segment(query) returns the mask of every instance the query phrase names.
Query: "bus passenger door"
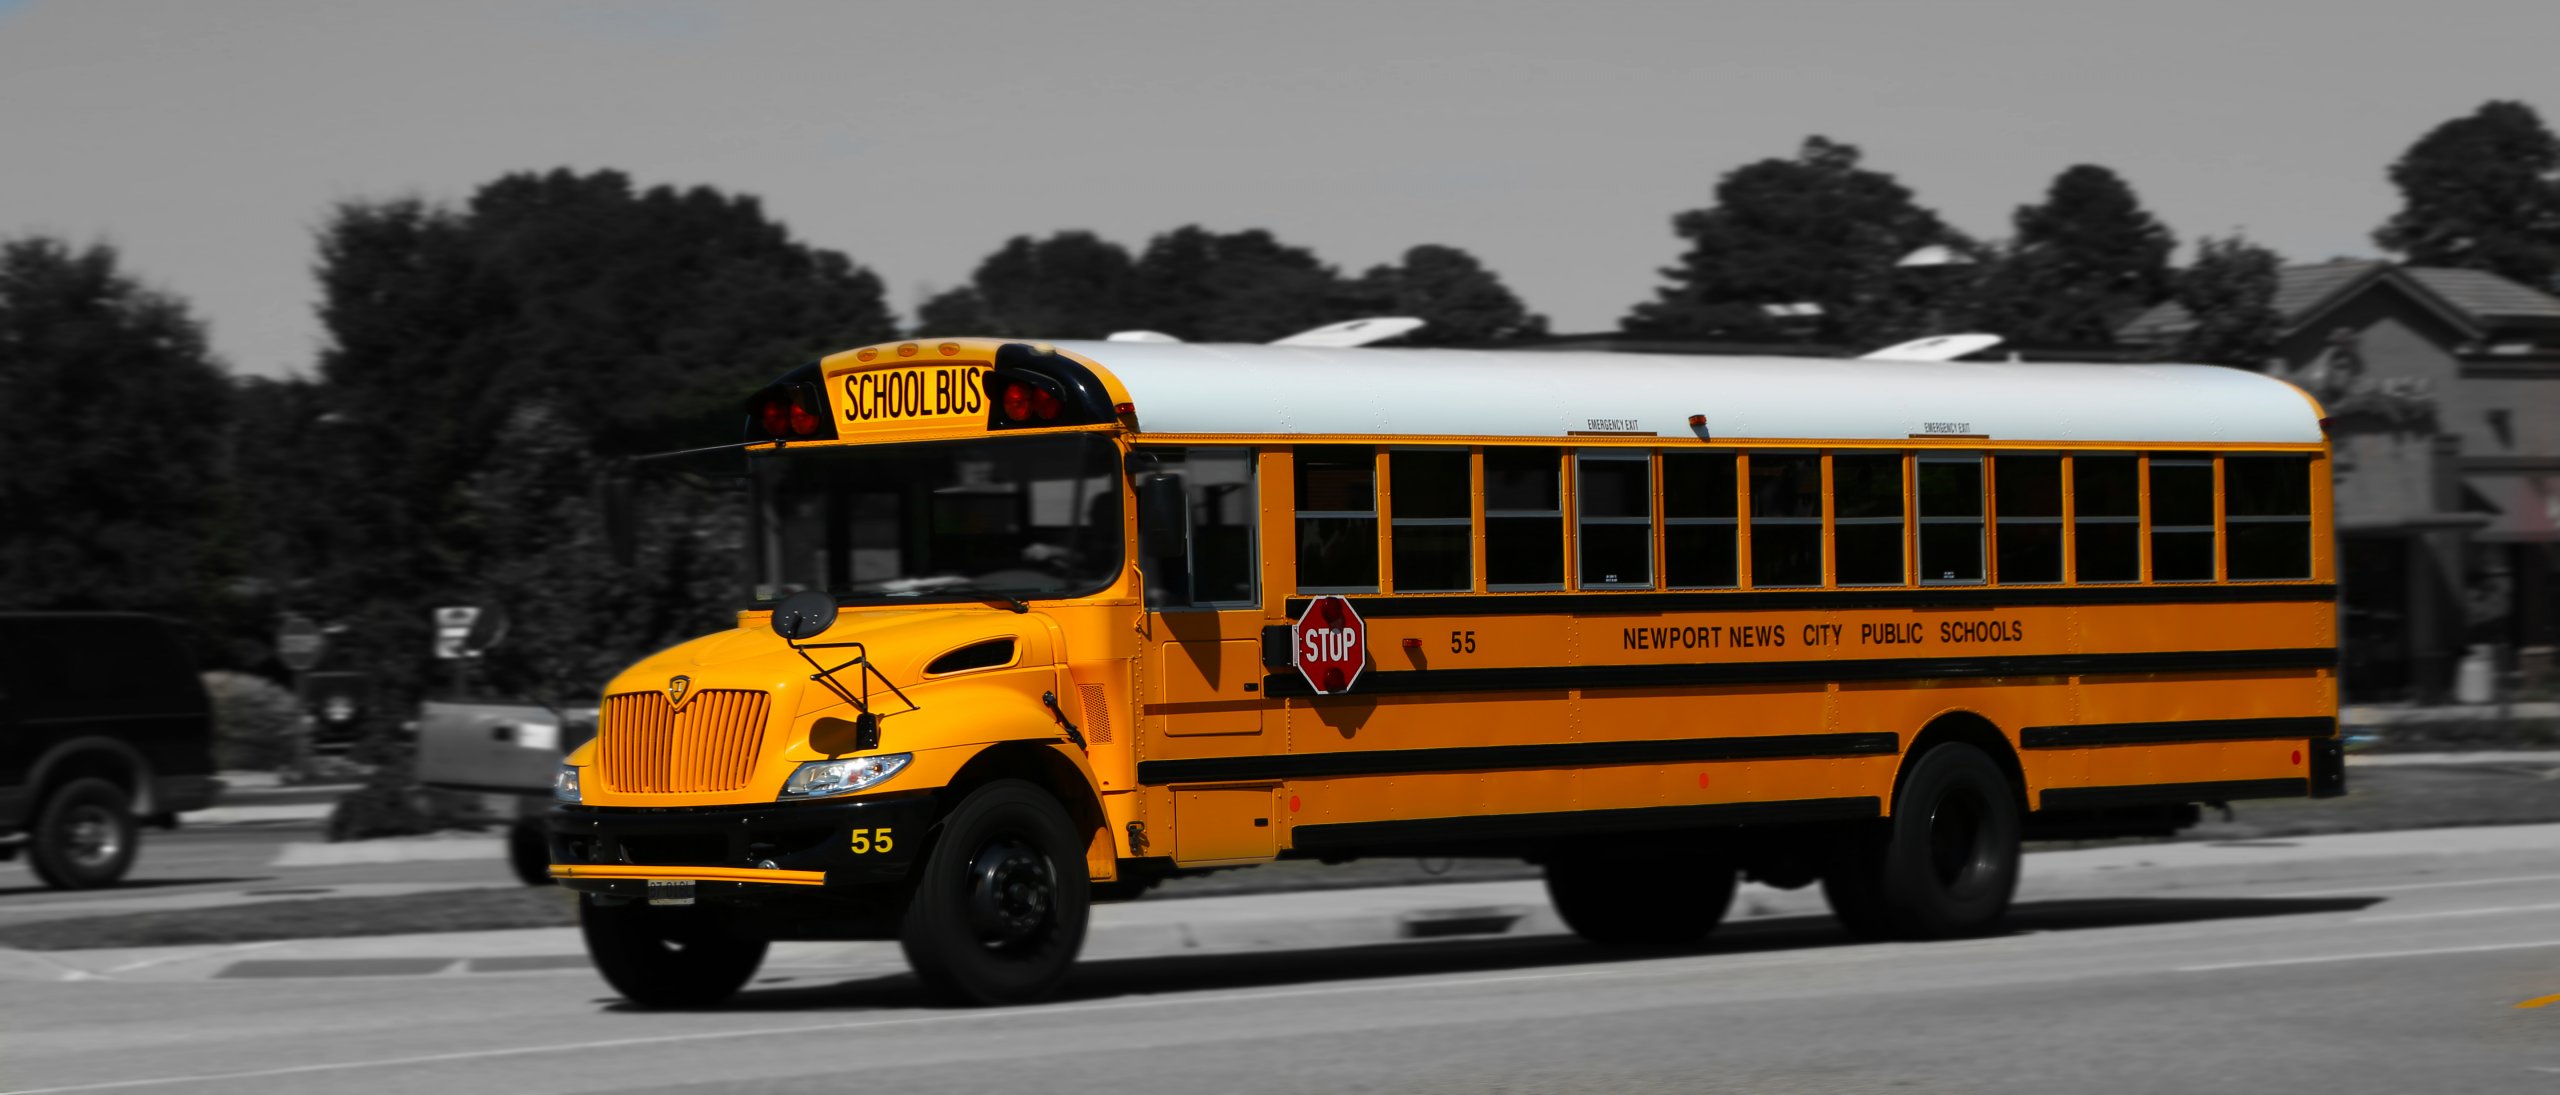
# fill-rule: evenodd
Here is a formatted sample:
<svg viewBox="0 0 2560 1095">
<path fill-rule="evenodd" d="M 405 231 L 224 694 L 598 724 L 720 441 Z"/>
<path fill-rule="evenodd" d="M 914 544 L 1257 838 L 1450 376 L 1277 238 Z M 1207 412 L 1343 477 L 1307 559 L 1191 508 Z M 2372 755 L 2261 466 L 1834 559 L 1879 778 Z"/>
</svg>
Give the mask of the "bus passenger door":
<svg viewBox="0 0 2560 1095">
<path fill-rule="evenodd" d="M 1142 449 L 1135 463 L 1139 499 L 1140 551 L 1150 617 L 1143 694 L 1152 727 L 1167 736 L 1258 735 L 1263 729 L 1264 706 L 1254 520 L 1256 512 L 1252 449 L 1204 448 Z"/>
</svg>

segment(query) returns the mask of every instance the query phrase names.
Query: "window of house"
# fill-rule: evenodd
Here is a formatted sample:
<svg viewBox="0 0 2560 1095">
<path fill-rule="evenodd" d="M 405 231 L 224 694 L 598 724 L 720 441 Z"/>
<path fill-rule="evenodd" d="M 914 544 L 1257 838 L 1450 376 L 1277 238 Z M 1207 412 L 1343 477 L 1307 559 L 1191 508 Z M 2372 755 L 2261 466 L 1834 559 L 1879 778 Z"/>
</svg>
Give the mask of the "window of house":
<svg viewBox="0 0 2560 1095">
<path fill-rule="evenodd" d="M 1486 588 L 1493 590 L 1562 589 L 1564 576 L 1564 529 L 1561 499 L 1560 450 L 1553 448 L 1488 447 L 1484 452 Z"/>
<path fill-rule="evenodd" d="M 1669 588 L 1727 588 L 1739 584 L 1737 458 L 1731 453 L 1669 452 L 1662 454 L 1664 544 L 1663 583 Z"/>
<path fill-rule="evenodd" d="M 1823 582 L 1822 503 L 1822 462 L 1818 455 L 1752 453 L 1749 459 L 1752 583 L 1755 587 L 1818 586 Z"/>
<path fill-rule="evenodd" d="M 2070 463 L 2073 495 L 2076 580 L 2085 584 L 2140 581 L 2140 498 L 2138 461 L 2130 456 L 2075 456 Z"/>
<path fill-rule="evenodd" d="M 1187 561 L 1187 573 L 1178 577 L 1189 582 L 1189 597 L 1170 599 L 1170 604 L 1199 608 L 1230 608 L 1258 604 L 1255 523 L 1258 506 L 1254 488 L 1255 454 L 1246 448 L 1140 449 L 1150 476 L 1173 476 L 1182 482 L 1188 516 L 1185 543 L 1177 545 L 1142 544 L 1142 559 L 1180 558 Z M 1147 576 L 1150 604 L 1163 600 L 1159 583 L 1178 579 L 1150 571 Z"/>
<path fill-rule="evenodd" d="M 1378 586 L 1378 541 L 1374 449 L 1363 446 L 1304 446 L 1295 451 L 1298 592 L 1304 593 L 1374 592 Z"/>
<path fill-rule="evenodd" d="M 1604 450 L 1577 453 L 1577 553 L 1580 585 L 1587 588 L 1652 587 L 1652 491 L 1650 454 L 1642 451 Z"/>
<path fill-rule="evenodd" d="M 2226 573 L 2231 580 L 2301 579 L 2311 577 L 2311 459 L 2302 456 L 2231 456 L 2224 459 L 2225 522 L 2228 534 L 2225 546 Z"/>
<path fill-rule="evenodd" d="M 1389 452 L 1390 540 L 1392 584 L 1398 592 L 1463 592 L 1473 588 L 1470 459 L 1464 449 L 1402 449 Z"/>
<path fill-rule="evenodd" d="M 1833 457 L 1834 544 L 1836 577 L 1839 585 L 1902 584 L 1906 579 L 1904 561 L 1905 513 L 1901 454 L 1840 454 Z"/>
<path fill-rule="evenodd" d="M 2057 456 L 1999 456 L 1993 459 L 1997 539 L 1996 577 L 2004 584 L 2059 583 L 2063 577 L 2063 516 L 2062 459 Z"/>
<path fill-rule="evenodd" d="M 2150 462 L 2150 520 L 2153 581 L 2169 582 L 2211 581 L 2215 577 L 2215 530 L 2214 467 L 2212 459 L 2196 459 L 2153 457 Z"/>
<path fill-rule="evenodd" d="M 1985 580 L 1984 554 L 1985 518 L 1982 457 L 1973 454 L 1961 455 L 1922 455 L 1915 460 L 1915 471 L 1919 534 L 1919 572 L 1922 583 L 1979 583 Z"/>
</svg>

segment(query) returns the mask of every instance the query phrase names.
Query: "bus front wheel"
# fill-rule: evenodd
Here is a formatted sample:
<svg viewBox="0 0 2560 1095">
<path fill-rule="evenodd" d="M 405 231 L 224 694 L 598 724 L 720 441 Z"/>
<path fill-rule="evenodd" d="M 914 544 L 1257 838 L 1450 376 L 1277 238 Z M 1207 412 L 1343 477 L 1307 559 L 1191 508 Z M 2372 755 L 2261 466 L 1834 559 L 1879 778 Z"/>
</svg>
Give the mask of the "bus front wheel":
<svg viewBox="0 0 2560 1095">
<path fill-rule="evenodd" d="M 1047 997 L 1063 982 L 1084 940 L 1090 903 L 1090 881 L 1085 868 L 1084 846 L 1063 807 L 1044 790 L 1021 780 L 1000 780 L 973 791 L 952 810 L 920 871 L 902 924 L 901 941 L 912 968 L 935 995 L 959 1002 L 984 1005 L 1027 1003 Z"/>
<path fill-rule="evenodd" d="M 2011 902 L 2019 872 L 2021 821 L 2016 793 L 1995 763 L 1979 749 L 1962 743 L 1945 743 L 1920 754 L 1903 782 L 1892 817 L 1845 834 L 1824 876 L 1824 894 L 1844 927 L 1860 938 L 1932 939 L 1984 933 L 1997 925 Z"/>
<path fill-rule="evenodd" d="M 597 968 L 610 985 L 634 1003 L 652 1009 L 706 1007 L 728 999 L 753 976 L 766 956 L 768 941 L 734 934 L 723 909 L 715 905 L 655 906 L 633 901 L 607 905 L 590 896 L 580 897 L 580 923 L 586 946 Z"/>
<path fill-rule="evenodd" d="M 1545 867 L 1546 887 L 1560 918 L 1577 934 L 1590 942 L 1610 946 L 1675 946 L 1695 943 L 1709 935 L 1726 915 L 1737 888 L 1737 872 L 1730 862 L 1686 850 L 1656 849 L 1613 854 L 1590 854 L 1552 860 Z"/>
</svg>

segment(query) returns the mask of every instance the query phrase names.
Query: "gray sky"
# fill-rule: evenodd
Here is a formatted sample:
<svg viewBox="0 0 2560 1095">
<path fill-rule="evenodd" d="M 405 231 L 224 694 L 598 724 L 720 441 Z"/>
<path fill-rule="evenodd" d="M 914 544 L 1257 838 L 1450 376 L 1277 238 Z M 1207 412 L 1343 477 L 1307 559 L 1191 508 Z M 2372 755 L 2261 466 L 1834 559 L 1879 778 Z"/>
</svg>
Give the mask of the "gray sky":
<svg viewBox="0 0 2560 1095">
<path fill-rule="evenodd" d="M 2492 98 L 2523 98 L 2560 125 L 2560 3 L 2553 0 L 2105 0 L 1639 3 L 1159 3 L 1053 0 L 1013 3 L 245 3 L 0 0 L 0 234 L 44 232 L 117 244 L 133 273 L 192 302 L 235 369 L 266 374 L 308 370 L 317 348 L 312 234 L 334 201 L 416 195 L 456 201 L 499 172 L 564 165 L 752 193 L 804 240 L 845 251 L 883 276 L 898 308 L 959 279 L 1006 236 L 1082 226 L 1133 246 L 1171 226 L 1263 227 L 1354 270 L 1430 241 L 1473 250 L 1562 331 L 1610 328 L 1679 250 L 1667 217 L 1705 203 L 1721 173 L 1821 134 L 1854 144 L 1968 232 L 2005 236 L 2008 213 L 2077 161 L 2117 168 L 2183 239 L 2240 230 L 2300 261 L 2373 251 L 2366 234 L 2397 205 L 2383 170 L 2423 130 Z"/>
</svg>

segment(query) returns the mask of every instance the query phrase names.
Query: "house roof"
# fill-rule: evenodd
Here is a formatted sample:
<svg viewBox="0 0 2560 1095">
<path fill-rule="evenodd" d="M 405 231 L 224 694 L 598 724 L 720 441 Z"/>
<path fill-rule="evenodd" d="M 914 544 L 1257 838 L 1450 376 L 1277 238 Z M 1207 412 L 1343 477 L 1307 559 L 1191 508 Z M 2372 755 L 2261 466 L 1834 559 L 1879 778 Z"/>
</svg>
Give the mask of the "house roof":
<svg viewBox="0 0 2560 1095">
<path fill-rule="evenodd" d="M 2515 327 L 2560 327 L 2560 299 L 2488 272 L 2464 269 L 2402 266 L 2378 260 L 2342 260 L 2281 268 L 2272 303 L 2289 335 L 2307 325 L 2329 308 L 2370 287 L 2387 283 L 2406 292 L 2476 337 Z M 2170 341 L 2194 326 L 2194 316 L 2172 300 L 2153 307 L 2119 328 L 2120 341 L 2154 343 Z"/>
</svg>

